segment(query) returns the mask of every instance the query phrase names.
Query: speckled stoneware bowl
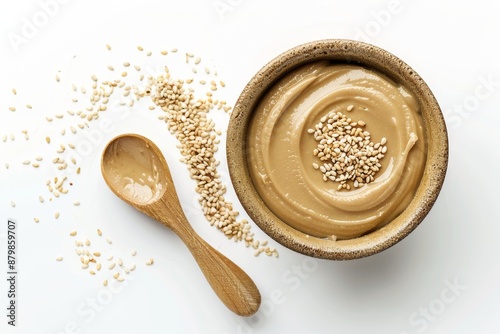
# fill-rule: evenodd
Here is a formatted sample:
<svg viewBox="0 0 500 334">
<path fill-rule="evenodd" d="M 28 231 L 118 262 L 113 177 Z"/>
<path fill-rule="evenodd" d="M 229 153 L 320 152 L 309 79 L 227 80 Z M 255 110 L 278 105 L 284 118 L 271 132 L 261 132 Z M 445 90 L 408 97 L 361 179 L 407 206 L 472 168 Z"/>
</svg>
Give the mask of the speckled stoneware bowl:
<svg viewBox="0 0 500 334">
<path fill-rule="evenodd" d="M 382 251 L 392 246 L 404 238 L 417 227 L 429 212 L 440 192 L 446 173 L 448 158 L 448 144 L 447 131 L 441 110 L 434 96 L 425 82 L 413 69 L 395 56 L 384 50 L 372 45 L 356 41 L 346 40 L 322 40 L 298 46 L 278 56 L 262 68 L 249 82 L 241 94 L 233 110 L 228 130 L 227 145 L 227 157 L 230 174 L 236 193 L 245 209 L 256 224 L 273 239 L 288 248 L 303 254 L 323 259 L 346 260 L 365 257 Z M 310 236 L 293 228 L 273 214 L 260 197 L 254 186 L 247 166 L 246 147 L 246 137 L 248 125 L 255 107 L 268 88 L 285 74 L 303 64 L 324 59 L 337 63 L 357 64 L 375 69 L 407 87 L 416 97 L 421 109 L 427 145 L 427 157 L 421 181 L 414 197 L 406 209 L 392 221 L 383 227 L 367 234 L 353 239 L 336 241 Z"/>
</svg>

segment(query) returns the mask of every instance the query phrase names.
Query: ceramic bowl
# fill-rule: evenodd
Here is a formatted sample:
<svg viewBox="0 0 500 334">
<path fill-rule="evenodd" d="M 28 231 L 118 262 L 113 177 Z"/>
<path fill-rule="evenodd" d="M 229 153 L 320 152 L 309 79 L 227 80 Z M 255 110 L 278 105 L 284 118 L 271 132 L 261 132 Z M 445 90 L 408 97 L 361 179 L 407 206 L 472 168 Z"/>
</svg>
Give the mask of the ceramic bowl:
<svg viewBox="0 0 500 334">
<path fill-rule="evenodd" d="M 366 257 L 387 249 L 403 239 L 419 225 L 428 213 L 438 197 L 446 174 L 448 159 L 448 140 L 446 127 L 441 110 L 432 92 L 422 78 L 407 64 L 392 54 L 376 46 L 356 41 L 335 39 L 317 41 L 297 46 L 276 57 L 267 64 L 251 79 L 242 92 L 234 107 L 229 124 L 227 138 L 227 160 L 231 179 L 237 195 L 248 214 L 257 225 L 275 241 L 292 250 L 313 257 L 336 260 L 346 260 Z M 424 170 L 420 183 L 411 202 L 401 214 L 383 227 L 356 238 L 335 241 L 308 235 L 290 226 L 273 214 L 256 190 L 248 169 L 246 149 L 248 127 L 253 112 L 262 97 L 271 86 L 283 76 L 299 66 L 319 60 L 329 60 L 334 63 L 358 64 L 378 71 L 402 84 L 413 93 L 419 104 L 422 115 L 427 152 Z"/>
</svg>

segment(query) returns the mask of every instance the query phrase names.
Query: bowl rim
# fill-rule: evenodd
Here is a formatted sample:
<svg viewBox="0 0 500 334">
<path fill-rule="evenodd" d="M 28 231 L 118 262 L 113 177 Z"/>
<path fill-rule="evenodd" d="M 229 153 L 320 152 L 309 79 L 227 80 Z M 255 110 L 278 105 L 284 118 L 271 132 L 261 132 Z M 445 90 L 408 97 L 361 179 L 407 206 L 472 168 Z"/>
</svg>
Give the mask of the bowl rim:
<svg viewBox="0 0 500 334">
<path fill-rule="evenodd" d="M 345 39 L 327 39 L 314 41 L 296 46 L 282 53 L 263 66 L 250 80 L 241 93 L 232 111 L 227 132 L 226 151 L 229 174 L 238 198 L 251 219 L 270 237 L 285 247 L 302 254 L 318 258 L 336 260 L 347 260 L 361 258 L 375 254 L 391 247 L 409 235 L 422 221 L 431 209 L 439 194 L 445 178 L 448 162 L 448 137 L 445 121 L 437 100 L 424 80 L 407 64 L 391 53 L 377 46 L 363 42 Z M 254 186 L 246 164 L 246 131 L 254 108 L 268 89 L 286 73 L 304 64 L 325 59 L 341 63 L 356 64 L 374 69 L 403 84 L 415 94 L 420 105 L 427 142 L 427 155 L 421 182 L 414 197 L 406 209 L 390 223 L 374 231 L 357 238 L 335 241 L 310 236 L 293 228 L 274 215 L 259 196 Z"/>
</svg>

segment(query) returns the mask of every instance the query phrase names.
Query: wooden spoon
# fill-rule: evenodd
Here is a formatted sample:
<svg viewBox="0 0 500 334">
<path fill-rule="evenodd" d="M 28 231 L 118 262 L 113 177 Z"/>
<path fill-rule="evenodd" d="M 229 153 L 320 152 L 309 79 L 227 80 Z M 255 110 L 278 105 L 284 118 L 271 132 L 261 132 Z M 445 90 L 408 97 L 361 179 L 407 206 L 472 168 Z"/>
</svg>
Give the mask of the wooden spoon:
<svg viewBox="0 0 500 334">
<path fill-rule="evenodd" d="M 181 207 L 166 160 L 157 146 L 147 138 L 134 134 L 126 134 L 114 138 L 106 147 L 103 153 L 101 163 L 101 170 L 105 181 L 111 190 L 120 198 L 140 211 L 160 222 L 171 229 L 181 238 L 192 254 L 212 288 L 221 300 L 230 310 L 239 315 L 249 316 L 255 313 L 260 306 L 261 298 L 259 291 L 252 279 L 239 267 L 199 237 L 188 222 Z"/>
</svg>

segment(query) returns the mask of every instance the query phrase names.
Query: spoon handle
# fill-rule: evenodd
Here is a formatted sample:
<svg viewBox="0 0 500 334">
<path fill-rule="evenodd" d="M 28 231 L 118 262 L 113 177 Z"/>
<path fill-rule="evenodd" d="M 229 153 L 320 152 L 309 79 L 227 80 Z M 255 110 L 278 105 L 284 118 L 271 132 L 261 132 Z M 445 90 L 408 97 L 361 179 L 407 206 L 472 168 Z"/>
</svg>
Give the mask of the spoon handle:
<svg viewBox="0 0 500 334">
<path fill-rule="evenodd" d="M 195 259 L 211 287 L 220 299 L 230 310 L 239 315 L 244 316 L 249 316 L 257 312 L 261 302 L 261 296 L 257 287 L 251 278 L 242 269 L 229 259 L 211 246 L 196 233 L 181 210 L 175 214 L 171 211 L 174 206 L 162 203 L 170 209 L 154 211 L 161 212 L 170 211 L 170 214 L 154 217 L 160 222 L 174 231 L 182 240 L 188 248 Z"/>
</svg>

